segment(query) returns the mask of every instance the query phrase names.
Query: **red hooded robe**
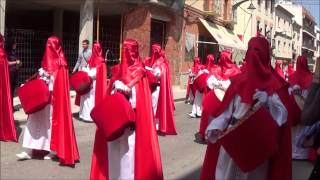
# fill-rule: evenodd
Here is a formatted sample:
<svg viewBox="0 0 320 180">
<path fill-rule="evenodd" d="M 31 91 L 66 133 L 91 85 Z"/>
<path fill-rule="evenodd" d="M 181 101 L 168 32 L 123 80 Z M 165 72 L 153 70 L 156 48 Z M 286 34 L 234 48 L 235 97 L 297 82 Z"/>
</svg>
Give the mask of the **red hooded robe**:
<svg viewBox="0 0 320 180">
<path fill-rule="evenodd" d="M 120 71 L 114 76 L 115 80 L 120 80 L 130 88 L 134 86 L 136 90 L 137 101 L 136 104 L 136 122 L 135 127 L 136 139 L 135 144 L 134 179 L 149 179 L 162 180 L 163 178 L 162 168 L 160 154 L 160 150 L 154 122 L 152 105 L 151 94 L 149 87 L 149 85 L 141 59 L 139 55 L 138 44 L 135 40 L 128 39 L 123 42 L 122 57 L 120 67 Z M 108 172 L 107 141 L 95 141 L 95 148 L 99 148 L 94 151 L 91 167 L 90 179 L 95 180 L 100 180 L 108 179 Z M 111 82 L 109 86 L 113 86 Z"/>
<path fill-rule="evenodd" d="M 191 71 L 193 74 L 197 74 L 200 70 L 204 68 L 204 66 L 202 65 L 199 57 L 195 57 L 194 59 L 194 63 L 192 69 L 191 67 Z M 196 91 L 195 87 L 191 84 L 191 78 L 189 75 L 187 85 L 186 98 L 187 99 L 188 99 L 190 94 L 190 92 L 191 90 L 194 96 L 196 92 Z"/>
<path fill-rule="evenodd" d="M 226 93 L 222 103 L 218 112 L 214 117 L 216 117 L 223 112 L 229 105 L 235 95 L 238 94 L 241 98 L 241 102 L 249 104 L 253 104 L 253 96 L 256 89 L 265 90 L 269 96 L 277 91 L 278 94 L 281 89 L 285 89 L 286 85 L 275 72 L 271 66 L 269 55 L 269 43 L 264 37 L 256 37 L 249 40 L 248 49 L 246 56 L 246 67 L 244 73 L 238 75 L 231 78 L 231 84 Z M 267 179 L 274 180 L 282 179 L 287 180 L 291 179 L 291 138 L 289 122 L 280 127 L 279 146 L 279 151 L 270 159 L 268 175 Z M 220 143 L 219 141 L 215 144 L 209 143 L 207 149 L 200 179 L 215 179 L 215 172 L 219 154 Z M 281 95 L 279 94 L 281 100 Z"/>
<path fill-rule="evenodd" d="M 2 35 L 0 33 L 0 108 L 2 112 L 0 114 L 0 141 L 9 141 L 18 142 L 17 137 L 12 108 L 12 103 L 10 87 L 10 82 L 9 73 L 8 66 L 9 68 L 8 62 L 7 55 L 4 49 L 4 39 Z"/>
<path fill-rule="evenodd" d="M 164 134 L 167 135 L 175 135 L 177 134 L 175 125 L 174 114 L 174 109 L 175 109 L 172 89 L 171 74 L 169 66 L 169 63 L 165 56 L 164 52 L 159 44 L 153 44 L 152 47 L 152 55 L 151 60 L 152 64 L 151 64 L 153 69 L 158 68 L 159 68 L 161 73 L 160 76 L 160 89 L 158 102 L 157 107 L 157 111 L 154 117 L 159 119 L 159 131 Z"/>
<path fill-rule="evenodd" d="M 80 159 L 79 155 L 76 139 L 72 118 L 71 110 L 70 97 L 69 78 L 67 64 L 61 44 L 60 40 L 57 36 L 52 36 L 48 38 L 44 55 L 42 61 L 42 68 L 51 75 L 54 76 L 54 86 L 52 94 L 52 104 L 53 108 L 52 113 L 52 121 L 51 144 L 51 150 L 56 152 L 59 158 L 61 163 L 65 165 L 73 165 Z"/>
<path fill-rule="evenodd" d="M 203 109 L 200 123 L 199 132 L 200 136 L 205 139 L 205 131 L 209 123 L 209 119 L 210 115 L 212 118 L 216 112 L 221 103 L 221 102 L 217 97 L 214 91 L 213 90 L 208 92 L 205 96 L 203 100 L 203 105 L 202 103 Z M 213 74 L 217 79 L 222 80 L 227 80 L 231 77 L 235 76 L 241 72 L 239 68 L 232 62 L 231 57 L 231 53 L 228 51 L 223 51 L 222 50 L 220 59 L 218 65 L 219 63 L 219 71 L 213 71 Z"/>
<path fill-rule="evenodd" d="M 275 69 L 278 74 L 284 79 L 285 79 L 285 76 L 283 71 L 281 67 L 281 61 L 279 60 L 277 60 L 275 64 Z"/>
</svg>

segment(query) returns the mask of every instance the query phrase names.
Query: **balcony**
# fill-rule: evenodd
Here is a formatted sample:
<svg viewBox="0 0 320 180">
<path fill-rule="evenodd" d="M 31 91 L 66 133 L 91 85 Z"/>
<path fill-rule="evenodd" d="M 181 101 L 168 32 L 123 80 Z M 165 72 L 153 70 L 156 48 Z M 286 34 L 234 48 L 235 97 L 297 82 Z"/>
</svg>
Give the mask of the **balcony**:
<svg viewBox="0 0 320 180">
<path fill-rule="evenodd" d="M 316 37 L 316 35 L 314 29 L 314 25 L 309 25 L 306 23 L 304 23 L 303 26 L 303 32 L 314 38 Z"/>
<path fill-rule="evenodd" d="M 307 49 L 311 51 L 316 51 L 316 47 L 314 45 L 314 41 L 303 41 L 302 45 L 304 46 L 301 48 Z"/>
</svg>

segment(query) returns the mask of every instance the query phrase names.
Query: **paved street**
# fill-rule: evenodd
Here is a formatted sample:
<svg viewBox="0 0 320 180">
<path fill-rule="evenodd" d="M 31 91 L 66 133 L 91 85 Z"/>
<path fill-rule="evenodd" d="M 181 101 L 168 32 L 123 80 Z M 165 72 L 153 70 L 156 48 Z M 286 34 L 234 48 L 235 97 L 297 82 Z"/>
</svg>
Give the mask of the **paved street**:
<svg viewBox="0 0 320 180">
<path fill-rule="evenodd" d="M 17 161 L 15 155 L 17 153 L 22 152 L 21 143 L 21 134 L 20 137 L 20 144 L 10 143 L 1 143 L 1 174 L 0 179 L 88 179 L 90 170 L 91 156 L 93 141 L 95 130 L 95 125 L 81 122 L 75 119 L 74 120 L 81 161 L 73 168 L 59 166 L 59 162 L 53 162 L 50 160 L 39 160 Z M 192 106 L 186 105 L 182 102 L 177 102 L 175 116 L 179 135 L 173 136 L 159 137 L 160 141 L 163 167 L 165 179 L 198 179 L 199 175 L 199 170 L 202 164 L 204 154 L 206 146 L 193 142 L 194 137 L 193 134 L 198 129 L 199 119 L 189 119 L 187 115 Z M 294 162 L 294 179 L 301 180 L 306 179 L 310 173 L 312 166 L 309 162 Z M 20 128 L 24 128 L 26 121 L 26 117 L 21 109 L 20 111 L 15 113 L 15 116 Z M 78 112 L 78 107 L 73 106 L 73 112 Z"/>
</svg>

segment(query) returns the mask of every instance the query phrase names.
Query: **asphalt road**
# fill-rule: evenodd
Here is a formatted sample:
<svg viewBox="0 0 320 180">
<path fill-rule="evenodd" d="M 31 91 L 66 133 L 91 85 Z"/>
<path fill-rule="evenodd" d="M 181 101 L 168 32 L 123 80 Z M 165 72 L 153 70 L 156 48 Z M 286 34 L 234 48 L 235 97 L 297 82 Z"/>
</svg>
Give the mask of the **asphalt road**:
<svg viewBox="0 0 320 180">
<path fill-rule="evenodd" d="M 24 161 L 17 161 L 15 154 L 23 151 L 21 144 L 21 134 L 20 137 L 20 144 L 14 143 L 0 143 L 1 147 L 1 158 L 0 179 L 88 179 L 90 170 L 92 148 L 95 130 L 95 124 L 81 122 L 75 119 L 74 118 L 74 123 L 76 131 L 78 145 L 80 152 L 80 162 L 73 168 L 69 167 L 59 166 L 58 162 L 50 160 L 43 160 L 35 159 Z M 199 119 L 190 119 L 187 115 L 191 109 L 191 105 L 186 105 L 181 102 L 177 102 L 175 115 L 178 132 L 178 136 L 171 136 L 159 137 L 164 175 L 165 179 L 198 179 L 200 170 L 202 164 L 206 146 L 194 142 L 194 134 L 197 130 L 199 126 Z M 304 161 L 293 161 L 293 175 L 295 180 L 303 180 L 307 178 L 312 168 L 312 164 Z M 21 109 L 20 111 L 15 113 L 15 117 L 19 130 L 24 128 L 26 121 L 26 117 Z M 73 106 L 72 109 L 74 113 L 78 111 L 78 107 Z"/>
</svg>

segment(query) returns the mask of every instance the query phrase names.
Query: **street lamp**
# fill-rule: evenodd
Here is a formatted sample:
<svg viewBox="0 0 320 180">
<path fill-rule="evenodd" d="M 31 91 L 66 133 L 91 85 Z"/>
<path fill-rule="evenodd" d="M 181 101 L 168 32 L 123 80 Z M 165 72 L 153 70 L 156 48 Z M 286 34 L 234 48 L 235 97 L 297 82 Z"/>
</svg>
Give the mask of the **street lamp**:
<svg viewBox="0 0 320 180">
<path fill-rule="evenodd" d="M 256 9 L 252 2 L 252 0 L 251 1 L 251 2 L 248 8 L 246 9 L 253 11 Z"/>
</svg>

